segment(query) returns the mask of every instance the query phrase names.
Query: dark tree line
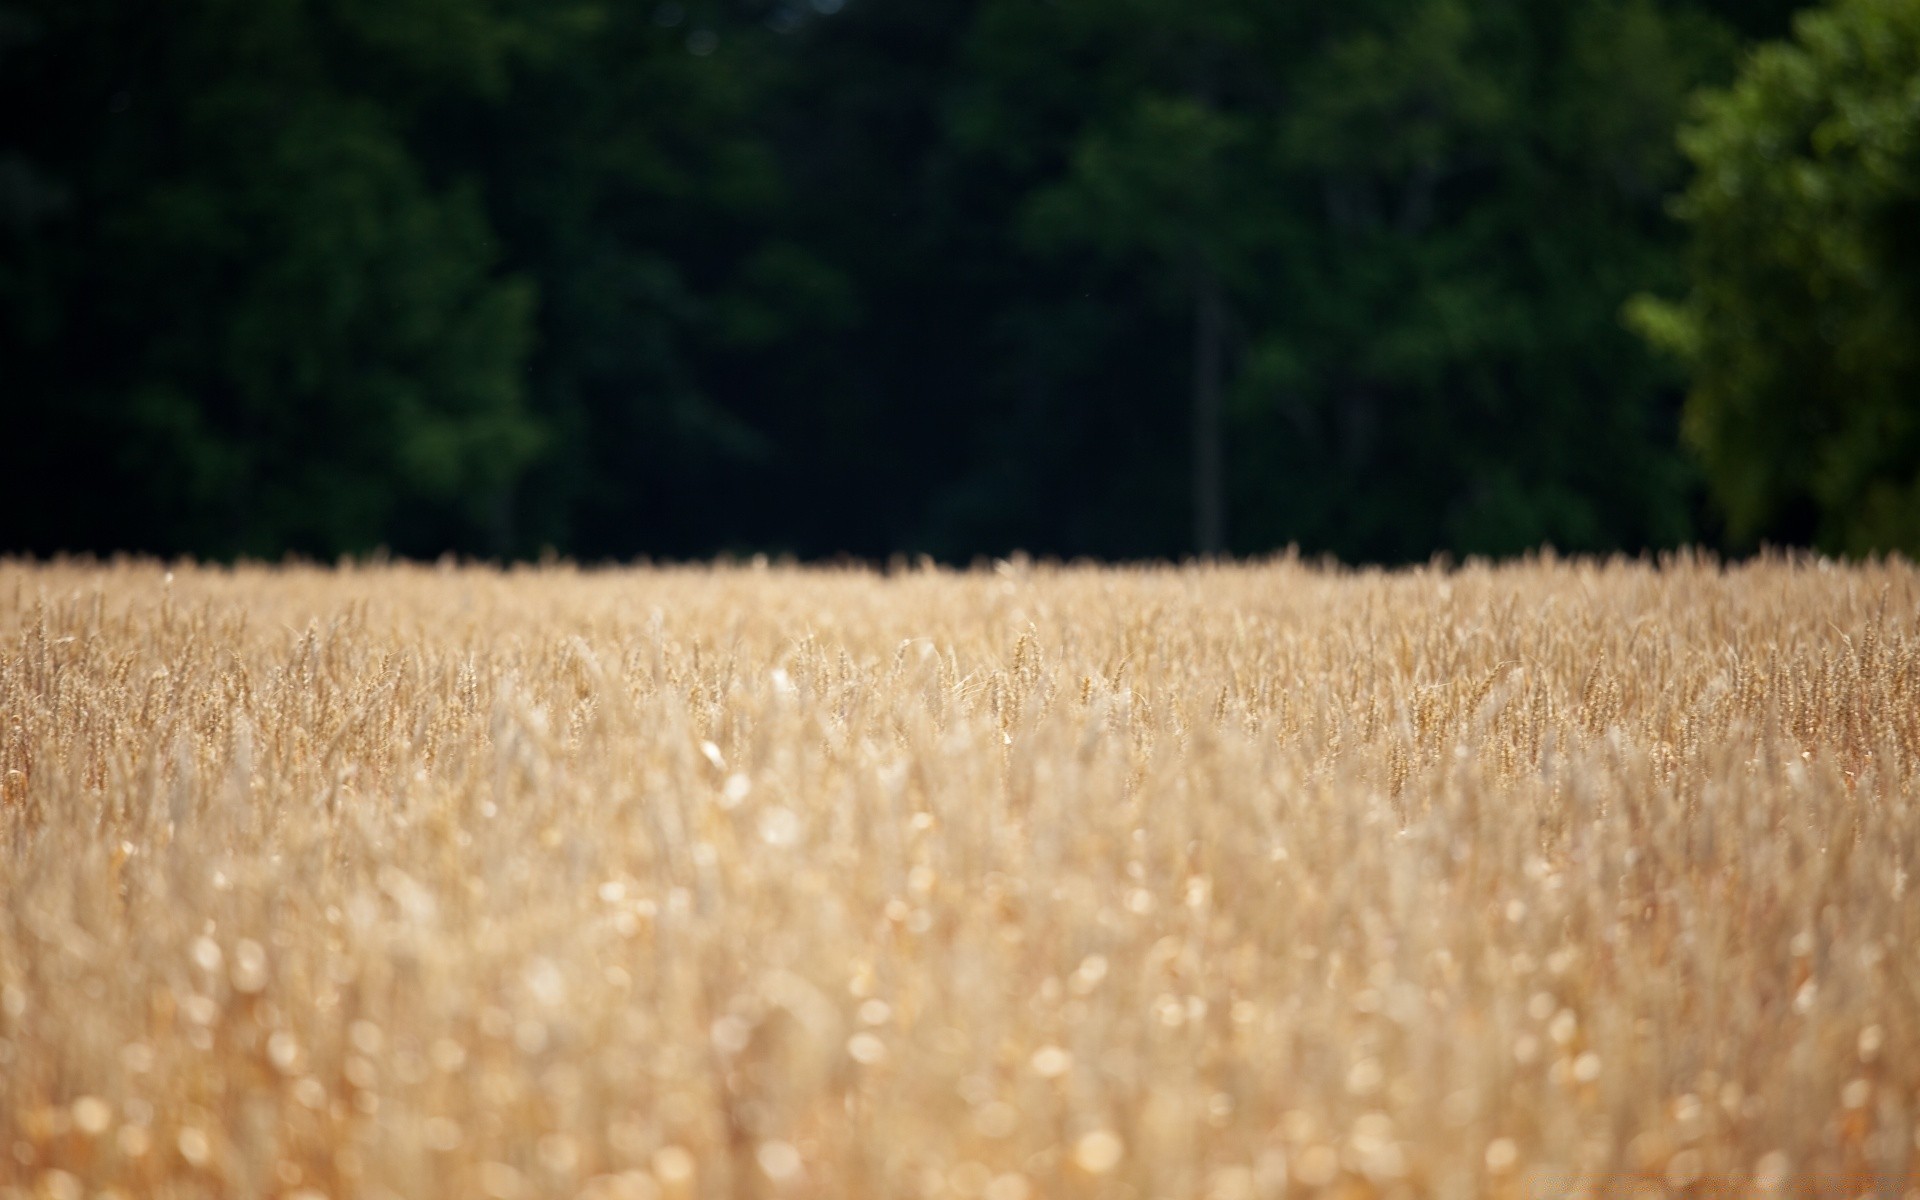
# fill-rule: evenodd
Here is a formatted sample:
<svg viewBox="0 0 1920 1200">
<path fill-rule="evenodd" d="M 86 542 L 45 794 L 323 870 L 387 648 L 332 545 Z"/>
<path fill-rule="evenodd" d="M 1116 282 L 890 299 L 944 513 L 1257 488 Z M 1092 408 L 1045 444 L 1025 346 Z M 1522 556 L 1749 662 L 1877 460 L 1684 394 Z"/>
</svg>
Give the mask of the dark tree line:
<svg viewBox="0 0 1920 1200">
<path fill-rule="evenodd" d="M 1699 198 L 1674 222 L 1670 198 L 1694 177 L 1674 138 L 1697 88 L 1731 83 L 1751 41 L 1789 30 L 1788 6 L 1735 0 L 1364 0 L 1333 6 L 1248 0 L 421 0 L 0 0 L 0 402 L 10 466 L 0 473 L 0 549 L 328 555 L 364 551 L 687 556 L 720 552 L 1163 555 L 1297 545 L 1354 558 L 1652 547 L 1700 539 L 1778 532 L 1737 505 L 1712 507 L 1679 428 L 1686 365 L 1649 349 L 1621 317 L 1636 294 L 1680 295 L 1690 284 L 1684 240 L 1719 220 Z M 1680 309 L 1647 301 L 1634 319 L 1675 345 Z"/>
</svg>

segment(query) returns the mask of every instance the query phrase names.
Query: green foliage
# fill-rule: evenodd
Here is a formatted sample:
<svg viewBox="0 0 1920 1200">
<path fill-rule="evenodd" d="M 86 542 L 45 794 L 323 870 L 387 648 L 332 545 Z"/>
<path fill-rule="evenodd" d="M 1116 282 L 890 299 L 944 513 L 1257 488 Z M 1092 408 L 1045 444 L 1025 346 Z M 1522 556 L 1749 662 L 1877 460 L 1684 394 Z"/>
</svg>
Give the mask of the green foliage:
<svg viewBox="0 0 1920 1200">
<path fill-rule="evenodd" d="M 1692 374 L 1684 427 L 1736 538 L 1813 536 L 1827 549 L 1858 555 L 1886 549 L 1920 554 L 1920 4 L 1910 0 L 1839 0 L 1797 18 L 1793 40 L 1765 45 L 1750 55 L 1733 86 L 1703 94 L 1680 140 L 1697 173 L 1676 208 L 1689 230 L 1689 292 L 1681 302 L 1637 301 L 1630 314 L 1648 338 L 1682 355 Z"/>
<path fill-rule="evenodd" d="M 1640 0 L 1582 0 L 1564 5 L 1383 0 L 1332 9 L 1240 3 L 1035 6 L 1007 0 L 981 12 L 957 131 L 974 153 L 1020 172 L 1027 188 L 1015 210 L 1024 245 L 1053 259 L 1082 254 L 1049 320 L 1074 329 L 1068 314 L 1110 289 L 1152 300 L 1166 329 L 1179 321 L 1197 265 L 1223 280 L 1235 332 L 1231 482 L 1236 547 L 1247 551 L 1290 541 L 1355 557 L 1419 558 L 1435 547 L 1507 554 L 1547 540 L 1574 549 L 1671 544 L 1691 536 L 1691 477 L 1676 447 L 1669 376 L 1617 326 L 1617 308 L 1636 288 L 1667 277 L 1672 238 L 1659 227 L 1661 196 L 1680 176 L 1671 133 L 1689 91 L 1731 58 L 1734 39 L 1715 18 L 1688 5 Z M 1183 402 L 1179 375 L 1129 373 L 1137 390 L 1151 377 L 1169 411 Z M 1056 388 L 1105 392 L 1082 367 L 1059 361 Z M 1145 340 L 1141 320 L 1114 313 L 1106 346 Z M 1133 477 L 1180 464 L 1161 451 Z M 1158 344 L 1175 363 L 1184 348 L 1165 334 Z"/>
<path fill-rule="evenodd" d="M 25 157 L 73 199 L 39 224 L 22 272 L 0 284 L 0 301 L 14 312 L 6 349 L 21 371 L 27 402 L 42 407 L 44 452 L 103 467 L 119 501 L 150 516 L 71 523 L 69 535 L 116 545 L 115 525 L 133 531 L 133 543 L 214 553 L 363 550 L 412 530 L 484 528 L 488 506 L 538 450 L 539 429 L 524 409 L 520 374 L 529 346 L 535 292 L 528 281 L 503 274 L 479 197 L 471 186 L 429 179 L 407 142 L 425 106 L 498 85 L 508 22 L 484 5 L 462 3 L 459 21 L 397 5 L 198 2 L 158 15 L 111 3 L 44 5 L 29 15 L 38 45 L 21 82 L 51 118 L 31 133 Z"/>
<path fill-rule="evenodd" d="M 518 77 L 513 96 L 477 120 L 462 153 L 487 164 L 484 181 L 498 228 L 517 265 L 541 284 L 535 346 L 527 374 L 530 401 L 552 429 L 551 443 L 520 488 L 518 544 L 558 544 L 585 553 L 707 553 L 728 536 L 725 507 L 688 504 L 725 473 L 764 470 L 771 442 L 727 375 L 851 318 L 854 301 L 841 272 L 780 228 L 789 186 L 762 124 L 771 89 L 784 78 L 771 31 L 722 5 L 637 4 L 581 0 L 578 34 L 563 41 L 563 51 Z"/>
<path fill-rule="evenodd" d="M 0 548 L 327 554 L 364 551 L 699 555 L 725 550 L 1176 555 L 1210 542 L 1205 479 L 1223 479 L 1231 549 L 1259 553 L 1290 542 L 1352 558 L 1670 545 L 1694 536 L 1695 479 L 1677 444 L 1679 379 L 1618 322 L 1628 296 L 1681 285 L 1663 200 L 1686 166 L 1671 137 L 1689 92 L 1730 73 L 1738 36 L 1778 29 L 1778 0 L 1360 0 L 1340 7 L 1247 0 L 510 0 L 184 0 L 161 11 L 133 0 L 0 0 L 0 345 L 12 442 L 35 452 L 0 480 Z"/>
<path fill-rule="evenodd" d="M 1244 152 L 1250 139 L 1247 121 L 1192 98 L 1147 94 L 1116 115 L 1110 126 L 1092 128 L 1076 143 L 1066 177 L 1034 194 L 1024 215 L 1024 232 L 1034 245 L 1049 249 L 1079 243 L 1113 256 L 1144 253 L 1185 275 L 1196 256 L 1222 266 L 1232 265 L 1237 240 L 1234 218 L 1246 209 L 1238 200 L 1232 160 Z"/>
</svg>

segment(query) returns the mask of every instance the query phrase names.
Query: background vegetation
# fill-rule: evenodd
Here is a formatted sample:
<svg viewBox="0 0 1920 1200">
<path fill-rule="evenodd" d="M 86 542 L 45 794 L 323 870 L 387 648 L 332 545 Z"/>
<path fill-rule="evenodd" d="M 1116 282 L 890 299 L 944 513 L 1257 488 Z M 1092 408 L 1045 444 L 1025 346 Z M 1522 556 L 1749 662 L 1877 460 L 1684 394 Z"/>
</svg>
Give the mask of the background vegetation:
<svg viewBox="0 0 1920 1200">
<path fill-rule="evenodd" d="M 1390 561 L 1552 544 L 1577 551 L 1778 538 L 1861 552 L 1920 539 L 1915 380 L 1920 22 L 1916 0 L 1847 0 L 1763 54 L 1748 47 L 1790 33 L 1788 4 L 1747 0 L 1368 0 L 1335 6 L 1250 0 L 251 0 L 0 0 L 0 356 L 10 463 L 0 474 L 0 550 L 132 549 L 217 555 L 356 551 L 703 555 L 726 550 L 1143 555 L 1284 546 Z M 1683 367 L 1696 382 L 1682 448 Z"/>
</svg>

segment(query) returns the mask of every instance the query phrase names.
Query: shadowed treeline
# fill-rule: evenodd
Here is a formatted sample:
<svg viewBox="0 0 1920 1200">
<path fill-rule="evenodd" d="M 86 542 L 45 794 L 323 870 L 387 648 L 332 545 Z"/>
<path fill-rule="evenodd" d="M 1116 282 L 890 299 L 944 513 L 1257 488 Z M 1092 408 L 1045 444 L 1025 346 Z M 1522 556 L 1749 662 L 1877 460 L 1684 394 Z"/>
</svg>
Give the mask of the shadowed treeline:
<svg viewBox="0 0 1920 1200">
<path fill-rule="evenodd" d="M 1852 550 L 1903 544 L 1904 491 L 1874 501 L 1893 514 L 1860 539 L 1831 534 L 1812 507 L 1856 504 L 1822 467 L 1746 503 L 1720 477 L 1760 459 L 1739 443 L 1693 460 L 1679 436 L 1685 377 L 1621 320 L 1633 296 L 1679 294 L 1690 278 L 1669 200 L 1690 178 L 1675 136 L 1696 88 L 1729 83 L 1753 40 L 1787 33 L 1789 6 L 1714 0 L 1369 0 L 1337 6 L 1250 0 L 851 0 L 624 3 L 607 0 L 0 1 L 0 354 L 11 465 L 0 476 L 0 549 L 185 552 L 213 556 L 359 552 L 685 556 L 720 552 L 1160 555 L 1298 545 L 1355 559 L 1665 546 L 1723 537 L 1809 539 Z M 1641 306 L 1636 320 L 1684 356 L 1714 326 L 1707 307 Z M 1862 435 L 1904 464 L 1901 383 Z M 1696 202 L 1714 229 L 1748 228 Z"/>
</svg>

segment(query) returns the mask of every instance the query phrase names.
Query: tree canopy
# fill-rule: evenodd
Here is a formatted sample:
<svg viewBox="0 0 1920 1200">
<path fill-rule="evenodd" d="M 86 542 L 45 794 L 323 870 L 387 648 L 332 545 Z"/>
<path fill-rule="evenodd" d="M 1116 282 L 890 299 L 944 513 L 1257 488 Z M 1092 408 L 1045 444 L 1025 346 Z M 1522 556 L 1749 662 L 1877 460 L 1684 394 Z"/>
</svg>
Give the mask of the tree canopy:
<svg viewBox="0 0 1920 1200">
<path fill-rule="evenodd" d="M 1629 296 L 1681 289 L 1683 235 L 1664 207 L 1688 173 L 1673 136 L 1693 89 L 1730 80 L 1744 40 L 1785 30 L 1784 6 L 1716 0 L 1368 0 L 1337 6 L 1231 0 L 271 0 L 187 0 L 162 12 L 131 0 L 0 0 L 0 340 L 9 424 L 29 461 L 0 477 L 0 550 L 136 549 L 221 555 L 366 551 L 698 555 L 721 552 L 1158 555 L 1298 546 L 1355 559 L 1672 546 L 1701 534 L 1699 479 L 1677 436 L 1682 378 L 1619 321 Z"/>
<path fill-rule="evenodd" d="M 1681 138 L 1696 173 L 1676 208 L 1689 230 L 1687 295 L 1676 303 L 1641 300 L 1633 312 L 1643 331 L 1684 358 L 1693 374 L 1684 427 L 1736 537 L 1809 537 L 1828 550 L 1857 554 L 1884 548 L 1920 554 L 1920 4 L 1909 0 L 1841 0 L 1798 17 L 1792 39 L 1766 44 L 1749 56 L 1732 86 L 1703 94 Z"/>
</svg>

